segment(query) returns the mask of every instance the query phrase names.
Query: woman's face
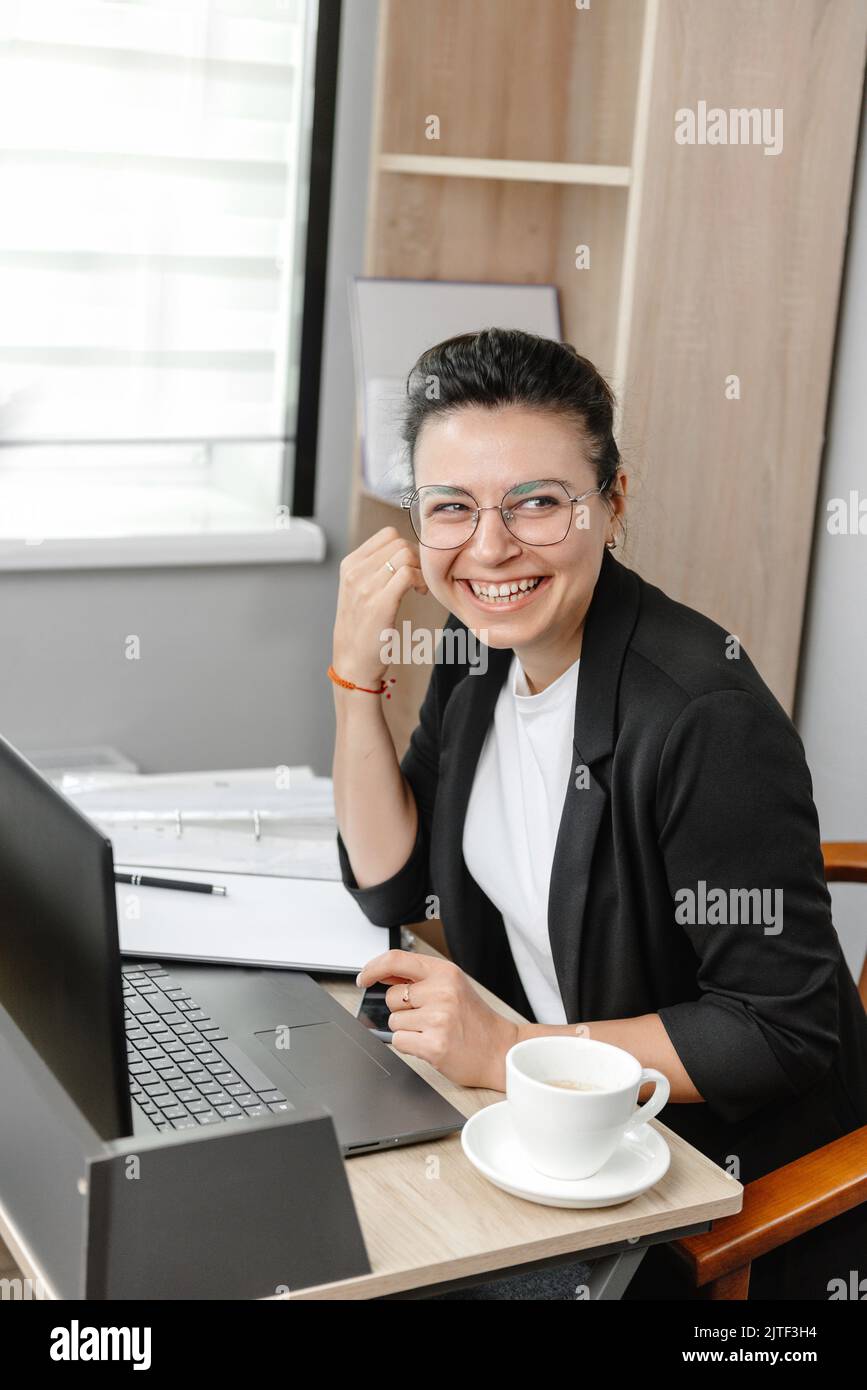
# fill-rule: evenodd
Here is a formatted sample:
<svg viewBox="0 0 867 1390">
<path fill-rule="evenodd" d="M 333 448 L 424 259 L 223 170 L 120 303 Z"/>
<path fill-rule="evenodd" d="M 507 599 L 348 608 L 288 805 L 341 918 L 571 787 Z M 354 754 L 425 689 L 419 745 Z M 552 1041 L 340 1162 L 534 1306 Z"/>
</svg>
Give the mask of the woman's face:
<svg viewBox="0 0 867 1390">
<path fill-rule="evenodd" d="M 419 546 L 422 573 L 433 595 L 488 646 L 526 652 L 554 650 L 573 639 L 583 622 L 599 574 L 604 546 L 617 532 L 610 508 L 597 493 L 571 508 L 572 520 L 564 540 L 534 548 L 510 533 L 497 510 L 482 510 L 475 533 L 456 550 Z M 564 480 L 570 497 L 578 496 L 599 485 L 574 422 L 545 410 L 512 405 L 494 409 L 468 407 L 427 419 L 421 431 L 415 451 L 415 487 L 441 483 L 468 490 L 481 508 L 497 508 L 514 485 L 544 479 Z M 523 580 L 542 580 L 518 599 L 499 603 L 474 592 L 472 585 L 518 584 Z M 619 512 L 624 502 L 615 496 L 610 504 Z M 617 477 L 625 492 L 625 474 Z"/>
</svg>

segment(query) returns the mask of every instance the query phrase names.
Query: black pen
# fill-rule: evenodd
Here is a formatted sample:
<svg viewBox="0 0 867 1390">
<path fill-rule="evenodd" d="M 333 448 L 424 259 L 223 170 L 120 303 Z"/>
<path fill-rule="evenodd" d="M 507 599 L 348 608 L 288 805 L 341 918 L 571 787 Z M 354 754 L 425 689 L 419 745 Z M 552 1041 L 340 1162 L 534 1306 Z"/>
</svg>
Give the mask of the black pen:
<svg viewBox="0 0 867 1390">
<path fill-rule="evenodd" d="M 123 873 L 115 871 L 115 882 L 140 886 L 173 889 L 219 895 L 227 895 L 227 890 L 225 886 L 181 880 L 168 879 L 144 875 L 136 873 Z"/>
</svg>

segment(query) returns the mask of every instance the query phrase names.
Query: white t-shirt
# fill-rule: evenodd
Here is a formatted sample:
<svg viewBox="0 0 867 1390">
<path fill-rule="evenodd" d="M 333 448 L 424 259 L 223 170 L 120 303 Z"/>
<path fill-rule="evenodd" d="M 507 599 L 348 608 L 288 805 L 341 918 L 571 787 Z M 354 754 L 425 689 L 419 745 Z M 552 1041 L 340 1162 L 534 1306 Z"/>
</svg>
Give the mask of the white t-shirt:
<svg viewBox="0 0 867 1390">
<path fill-rule="evenodd" d="M 519 660 L 515 654 L 499 696 L 479 761 L 469 799 L 462 846 L 467 869 L 483 891 L 501 912 L 516 968 L 538 1022 L 553 1025 L 567 1022 L 559 990 L 550 947 L 547 916 L 550 881 L 554 852 L 573 760 L 573 741 L 579 658 L 554 683 L 538 694 L 530 694 Z"/>
</svg>

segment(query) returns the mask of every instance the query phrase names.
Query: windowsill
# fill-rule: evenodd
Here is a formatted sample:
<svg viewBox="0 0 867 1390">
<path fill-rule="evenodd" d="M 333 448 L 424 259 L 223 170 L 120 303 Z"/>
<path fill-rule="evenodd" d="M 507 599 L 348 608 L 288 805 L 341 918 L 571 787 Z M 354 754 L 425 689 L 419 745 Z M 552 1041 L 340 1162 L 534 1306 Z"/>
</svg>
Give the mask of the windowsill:
<svg viewBox="0 0 867 1390">
<path fill-rule="evenodd" d="M 88 569 L 253 564 L 318 563 L 324 559 L 326 551 L 325 535 L 318 524 L 308 519 L 292 518 L 282 525 L 266 530 L 91 537 L 87 538 L 49 538 L 36 542 L 0 538 L 0 571 L 84 570 Z"/>
</svg>

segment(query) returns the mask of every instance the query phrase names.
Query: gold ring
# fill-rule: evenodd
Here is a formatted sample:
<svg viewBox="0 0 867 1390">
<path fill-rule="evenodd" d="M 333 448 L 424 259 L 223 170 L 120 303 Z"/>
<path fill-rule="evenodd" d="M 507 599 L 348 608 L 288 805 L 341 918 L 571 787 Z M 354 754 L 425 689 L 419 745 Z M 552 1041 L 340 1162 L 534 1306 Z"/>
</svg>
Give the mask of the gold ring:
<svg viewBox="0 0 867 1390">
<path fill-rule="evenodd" d="M 385 567 L 390 570 L 393 575 L 396 571 L 390 560 L 385 561 Z"/>
<path fill-rule="evenodd" d="M 410 989 L 411 987 L 408 983 L 405 987 L 402 998 L 402 1002 L 411 1006 L 410 993 Z"/>
</svg>

